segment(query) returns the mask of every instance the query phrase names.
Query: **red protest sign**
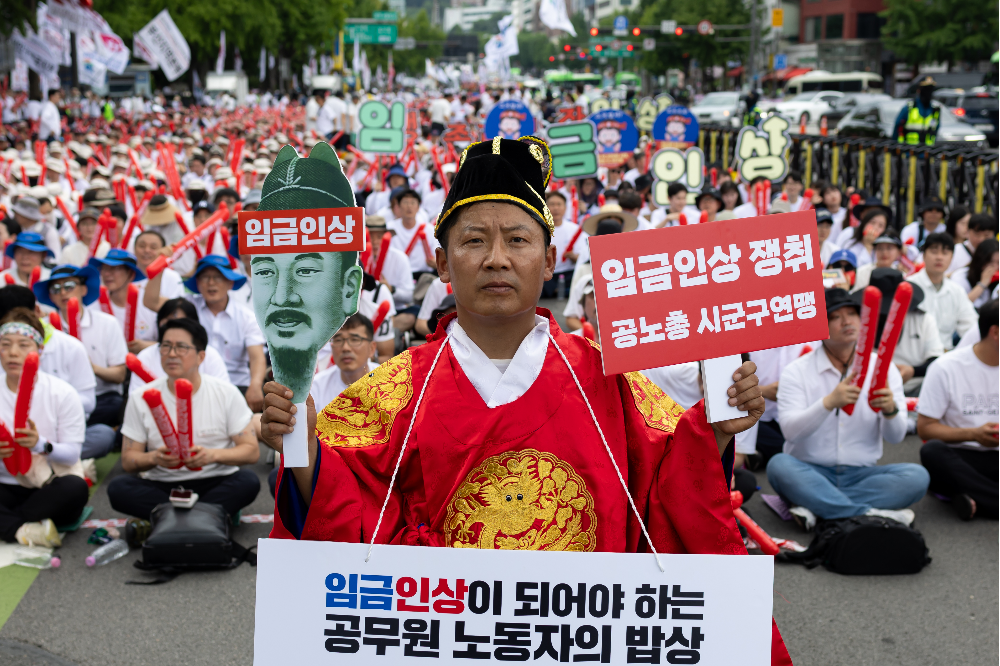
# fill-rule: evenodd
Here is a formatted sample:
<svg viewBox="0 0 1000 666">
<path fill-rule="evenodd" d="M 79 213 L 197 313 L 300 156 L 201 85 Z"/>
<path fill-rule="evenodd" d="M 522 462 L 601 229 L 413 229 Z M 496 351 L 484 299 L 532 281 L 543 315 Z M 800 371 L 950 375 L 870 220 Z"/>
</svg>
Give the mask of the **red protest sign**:
<svg viewBox="0 0 1000 666">
<path fill-rule="evenodd" d="M 589 238 L 605 375 L 615 374 L 828 338 L 822 271 L 814 212 L 810 211 L 593 237 Z"/>
<path fill-rule="evenodd" d="M 359 207 L 344 208 L 310 209 L 241 212 L 238 215 L 240 231 L 239 236 L 239 254 L 274 254 L 312 252 L 361 251 L 365 249 L 363 208 Z"/>
</svg>

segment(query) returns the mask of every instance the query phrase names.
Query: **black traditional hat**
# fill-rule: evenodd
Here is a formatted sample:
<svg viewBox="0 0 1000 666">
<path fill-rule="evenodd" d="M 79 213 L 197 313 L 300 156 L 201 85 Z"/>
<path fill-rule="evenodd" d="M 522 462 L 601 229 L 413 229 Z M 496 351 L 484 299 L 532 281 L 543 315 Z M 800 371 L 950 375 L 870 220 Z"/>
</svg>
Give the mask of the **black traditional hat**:
<svg viewBox="0 0 1000 666">
<path fill-rule="evenodd" d="M 551 174 L 551 155 L 545 142 L 532 135 L 515 140 L 502 139 L 498 137 L 491 140 L 472 144 L 463 151 L 457 173 L 435 226 L 435 237 L 439 237 L 444 222 L 462 206 L 482 201 L 493 200 L 517 205 L 525 211 L 548 231 L 550 237 L 554 235 L 555 223 L 543 197 Z"/>
</svg>

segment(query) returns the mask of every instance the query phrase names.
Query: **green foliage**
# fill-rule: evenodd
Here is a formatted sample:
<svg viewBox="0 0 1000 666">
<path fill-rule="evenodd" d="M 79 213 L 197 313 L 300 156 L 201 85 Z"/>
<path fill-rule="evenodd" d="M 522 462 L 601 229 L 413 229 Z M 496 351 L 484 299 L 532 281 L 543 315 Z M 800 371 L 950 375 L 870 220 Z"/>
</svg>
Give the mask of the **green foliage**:
<svg viewBox="0 0 1000 666">
<path fill-rule="evenodd" d="M 702 36 L 693 31 L 686 31 L 682 37 L 657 35 L 657 50 L 650 52 L 645 52 L 640 65 L 655 75 L 661 74 L 669 68 L 685 68 L 690 58 L 696 58 L 700 66 L 724 65 L 727 60 L 745 59 L 748 49 L 748 42 L 717 42 L 714 36 Z M 744 24 L 749 22 L 751 14 L 742 0 L 652 0 L 645 5 L 640 23 L 644 25 L 659 25 L 661 20 L 672 19 L 681 25 L 693 25 L 704 19 L 708 19 L 714 24 Z M 726 31 L 716 35 L 728 37 L 744 34 L 736 31 Z"/>
<path fill-rule="evenodd" d="M 0 2 L 0 34 L 9 36 L 14 28 L 17 28 L 23 32 L 23 26 L 25 22 L 35 28 L 37 13 L 34 1 L 24 0 L 11 0 L 9 1 Z"/>
<path fill-rule="evenodd" d="M 927 0 L 921 3 L 910 0 L 885 0 L 886 10 L 879 14 L 888 20 L 882 29 L 882 40 L 886 48 L 890 49 L 900 58 L 913 65 L 934 62 L 978 61 L 988 60 L 995 49 L 998 26 L 997 0 Z"/>
<path fill-rule="evenodd" d="M 399 21 L 398 33 L 400 37 L 413 37 L 418 42 L 435 42 L 412 50 L 398 51 L 393 51 L 394 66 L 397 71 L 404 71 L 413 75 L 423 75 L 425 68 L 425 58 L 435 59 L 440 57 L 443 52 L 443 42 L 446 38 L 444 31 L 439 27 L 432 26 L 427 12 L 422 9 L 415 13 L 409 13 Z M 385 71 L 389 47 L 377 47 L 373 49 L 367 49 L 370 65 L 374 73 L 376 63 L 381 63 Z"/>
<path fill-rule="evenodd" d="M 519 55 L 512 57 L 512 65 L 517 64 L 524 70 L 536 70 L 540 74 L 542 70 L 555 67 L 555 63 L 550 63 L 548 58 L 557 53 L 557 47 L 553 45 L 544 32 L 529 32 L 523 31 L 518 34 Z"/>
</svg>

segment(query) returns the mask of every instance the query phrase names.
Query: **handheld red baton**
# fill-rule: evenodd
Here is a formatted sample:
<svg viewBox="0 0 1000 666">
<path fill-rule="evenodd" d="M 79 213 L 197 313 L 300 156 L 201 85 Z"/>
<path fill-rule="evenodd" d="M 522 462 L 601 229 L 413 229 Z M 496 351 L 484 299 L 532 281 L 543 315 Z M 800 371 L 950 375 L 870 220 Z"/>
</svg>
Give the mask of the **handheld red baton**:
<svg viewBox="0 0 1000 666">
<path fill-rule="evenodd" d="M 884 326 L 873 370 L 873 378 L 870 384 L 868 398 L 869 404 L 873 411 L 877 412 L 881 409 L 871 406 L 871 402 L 877 398 L 875 391 L 886 387 L 889 368 L 901 333 L 905 317 L 912 299 L 913 289 L 911 284 L 904 281 L 897 286 Z"/>
<path fill-rule="evenodd" d="M 851 384 L 859 388 L 863 385 L 867 372 L 873 347 L 878 315 L 881 302 L 881 293 L 877 288 L 870 286 L 864 290 L 861 312 L 861 322 L 855 350 L 855 355 L 848 374 L 852 376 Z M 842 407 L 845 413 L 852 416 L 855 405 L 851 404 Z"/>
<path fill-rule="evenodd" d="M 129 353 L 126 357 L 126 365 L 128 369 L 146 383 L 151 383 L 156 379 L 135 354 Z"/>
</svg>

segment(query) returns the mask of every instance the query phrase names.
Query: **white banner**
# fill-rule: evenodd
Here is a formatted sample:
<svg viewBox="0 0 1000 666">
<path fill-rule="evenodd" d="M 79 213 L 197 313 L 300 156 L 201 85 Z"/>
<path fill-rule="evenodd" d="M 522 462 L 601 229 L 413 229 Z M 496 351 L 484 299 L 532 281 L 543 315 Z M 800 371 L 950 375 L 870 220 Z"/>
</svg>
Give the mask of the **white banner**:
<svg viewBox="0 0 1000 666">
<path fill-rule="evenodd" d="M 80 83 L 92 86 L 103 86 L 106 79 L 107 68 L 97 53 L 97 46 L 93 38 L 93 34 L 88 31 L 84 33 L 76 33 L 78 76 Z"/>
<path fill-rule="evenodd" d="M 95 32 L 93 36 L 97 48 L 96 52 L 99 59 L 108 69 L 116 74 L 122 74 L 128 64 L 130 55 L 128 47 L 120 37 L 112 32 L 99 33 Z"/>
<path fill-rule="evenodd" d="M 225 30 L 220 30 L 219 49 L 215 66 L 215 73 L 221 75 L 224 70 L 226 47 L 226 35 Z"/>
<path fill-rule="evenodd" d="M 72 32 L 78 33 L 86 31 L 105 32 L 111 32 L 107 23 L 99 13 L 76 2 L 69 0 L 50 0 L 47 6 L 47 12 L 61 21 L 63 26 Z"/>
<path fill-rule="evenodd" d="M 531 661 L 535 663 L 592 661 L 602 663 L 732 664 L 770 666 L 773 558 L 764 556 L 702 555 L 660 555 L 666 573 L 660 571 L 652 554 L 581 553 L 437 548 L 406 546 L 377 546 L 366 564 L 367 544 L 260 539 L 258 560 L 254 660 L 256 666 L 330 663 L 363 665 L 425 663 L 421 658 L 434 658 L 436 663 L 471 663 L 467 660 Z"/>
<path fill-rule="evenodd" d="M 28 67 L 41 75 L 50 75 L 57 74 L 61 52 L 53 52 L 48 45 L 35 34 L 31 34 L 25 38 L 16 28 L 11 35 L 14 44 L 16 57 L 26 63 Z"/>
<path fill-rule="evenodd" d="M 155 59 L 156 64 L 160 66 L 169 81 L 175 80 L 188 70 L 191 58 L 190 49 L 184 37 L 172 20 L 168 10 L 164 9 L 145 26 L 140 30 L 138 34 L 144 46 Z"/>
<path fill-rule="evenodd" d="M 133 55 L 138 58 L 150 64 L 155 69 L 158 65 L 155 55 L 150 51 L 142 41 L 141 37 L 137 33 L 133 33 Z"/>
</svg>

